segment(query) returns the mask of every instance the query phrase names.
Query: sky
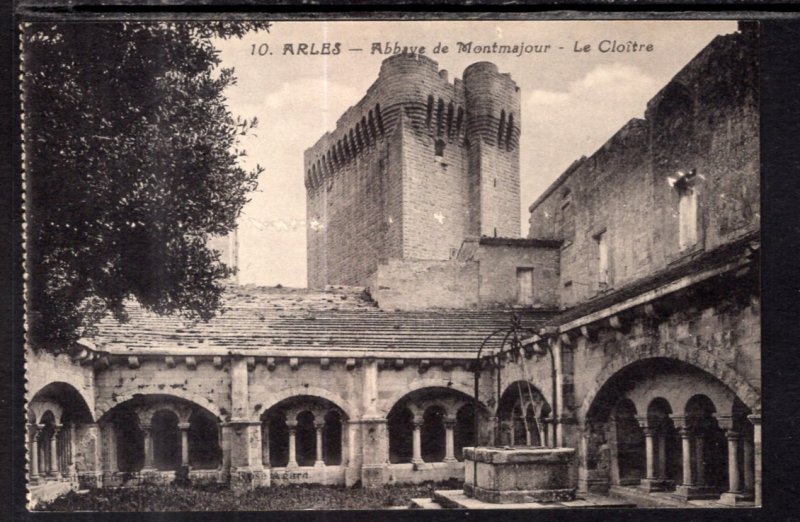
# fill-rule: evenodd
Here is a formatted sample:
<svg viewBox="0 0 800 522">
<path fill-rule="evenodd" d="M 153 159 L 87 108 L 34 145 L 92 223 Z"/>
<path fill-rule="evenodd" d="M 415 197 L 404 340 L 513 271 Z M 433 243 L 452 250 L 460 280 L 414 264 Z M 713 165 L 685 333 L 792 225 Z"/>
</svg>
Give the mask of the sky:
<svg viewBox="0 0 800 522">
<path fill-rule="evenodd" d="M 231 114 L 259 120 L 258 128 L 238 144 L 247 151 L 243 167 L 260 165 L 266 169 L 239 220 L 239 283 L 306 287 L 306 236 L 303 152 L 327 132 L 335 129 L 337 119 L 363 97 L 369 87 L 377 78 L 381 63 L 388 55 L 372 52 L 373 44 L 426 47 L 426 54 L 449 72 L 450 81 L 461 77 L 466 66 L 478 61 L 493 61 L 503 73 L 509 73 L 521 90 L 521 127 L 520 150 L 522 237 L 528 233 L 527 207 L 576 159 L 594 152 L 631 118 L 643 116 L 648 101 L 715 36 L 736 31 L 736 22 L 726 21 L 479 21 L 334 21 L 274 22 L 268 32 L 251 33 L 240 39 L 216 41 L 223 67 L 234 67 L 237 83 L 225 91 Z M 549 52 L 518 55 L 459 53 L 458 41 L 483 45 L 550 44 Z M 600 52 L 597 47 L 603 40 L 652 44 L 652 52 Z M 340 54 L 297 55 L 288 53 L 285 45 L 314 44 L 317 51 L 326 42 L 340 45 Z M 432 54 L 438 43 L 449 48 L 449 52 Z M 575 52 L 587 45 L 592 46 L 588 52 Z"/>
</svg>

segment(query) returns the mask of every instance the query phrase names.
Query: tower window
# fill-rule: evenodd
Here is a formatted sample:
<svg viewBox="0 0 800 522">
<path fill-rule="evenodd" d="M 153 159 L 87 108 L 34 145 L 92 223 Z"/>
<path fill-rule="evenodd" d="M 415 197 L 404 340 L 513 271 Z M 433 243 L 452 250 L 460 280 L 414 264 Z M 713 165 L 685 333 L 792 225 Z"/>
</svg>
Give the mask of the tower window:
<svg viewBox="0 0 800 522">
<path fill-rule="evenodd" d="M 445 148 L 445 141 L 441 139 L 437 139 L 435 143 L 435 156 L 437 161 L 441 161 L 442 160 Z"/>
<path fill-rule="evenodd" d="M 697 196 L 696 191 L 692 188 L 687 187 L 679 192 L 679 246 L 681 250 L 691 247 L 697 243 Z"/>
<path fill-rule="evenodd" d="M 594 236 L 597 244 L 598 260 L 598 284 L 601 289 L 606 287 L 609 282 L 609 258 L 607 234 L 604 231 Z"/>
<path fill-rule="evenodd" d="M 533 305 L 533 268 L 517 267 L 517 278 L 518 288 L 517 303 L 523 305 Z"/>
</svg>

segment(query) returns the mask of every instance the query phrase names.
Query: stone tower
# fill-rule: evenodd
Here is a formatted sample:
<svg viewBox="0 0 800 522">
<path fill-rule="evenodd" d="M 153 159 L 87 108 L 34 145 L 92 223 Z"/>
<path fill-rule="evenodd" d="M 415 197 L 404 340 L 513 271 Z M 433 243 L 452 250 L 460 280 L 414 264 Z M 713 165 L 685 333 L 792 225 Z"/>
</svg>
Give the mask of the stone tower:
<svg viewBox="0 0 800 522">
<path fill-rule="evenodd" d="M 446 260 L 452 258 L 466 236 L 519 237 L 519 160 L 520 104 L 519 89 L 508 74 L 501 74 L 493 63 L 483 62 L 473 64 L 464 71 L 463 79 L 449 83 L 447 71 L 439 70 L 436 62 L 424 56 L 401 53 L 384 60 L 378 77 L 361 100 L 339 118 L 335 131 L 324 134 L 304 155 L 307 213 L 308 285 L 314 289 L 330 284 L 364 286 L 379 264 L 391 258 L 404 259 Z"/>
</svg>

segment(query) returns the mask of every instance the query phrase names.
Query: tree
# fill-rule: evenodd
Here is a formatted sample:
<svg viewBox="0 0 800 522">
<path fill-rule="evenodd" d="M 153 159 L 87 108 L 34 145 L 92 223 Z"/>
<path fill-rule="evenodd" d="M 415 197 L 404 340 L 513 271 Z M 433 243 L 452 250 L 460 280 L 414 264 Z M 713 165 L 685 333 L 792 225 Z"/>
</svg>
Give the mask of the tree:
<svg viewBox="0 0 800 522">
<path fill-rule="evenodd" d="M 206 245 L 209 237 L 230 232 L 262 169 L 244 170 L 237 162 L 246 152 L 238 149 L 238 138 L 257 124 L 234 116 L 227 109 L 223 90 L 236 82 L 232 69 L 222 68 L 211 37 L 241 37 L 246 31 L 263 29 L 267 24 L 236 22 L 214 23 L 155 23 L 27 24 L 23 29 L 23 102 L 27 241 L 26 251 L 28 331 L 31 344 L 53 351 L 66 350 L 108 312 L 124 321 L 126 300 L 134 298 L 146 309 L 159 313 L 176 313 L 207 321 L 220 307 L 224 280 L 231 272 Z"/>
</svg>

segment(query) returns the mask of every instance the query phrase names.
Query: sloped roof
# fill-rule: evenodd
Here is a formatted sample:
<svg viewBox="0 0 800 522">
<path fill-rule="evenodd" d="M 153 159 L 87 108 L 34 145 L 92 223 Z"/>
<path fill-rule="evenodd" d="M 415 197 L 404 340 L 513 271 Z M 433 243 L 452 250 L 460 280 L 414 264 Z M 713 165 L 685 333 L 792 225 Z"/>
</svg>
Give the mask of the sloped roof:
<svg viewBox="0 0 800 522">
<path fill-rule="evenodd" d="M 98 334 L 91 339 L 99 350 L 115 352 L 180 351 L 255 350 L 267 348 L 300 355 L 305 351 L 329 351 L 331 355 L 351 351 L 402 352 L 416 352 L 417 356 L 436 356 L 436 352 L 474 352 L 492 331 L 509 326 L 513 310 L 459 310 L 383 311 L 359 288 L 338 287 L 325 290 L 231 286 L 227 291 L 225 301 L 226 311 L 208 322 L 192 322 L 176 316 L 159 316 L 133 304 L 129 308 L 130 321 L 121 324 L 109 317 L 98 324 Z M 515 310 L 522 320 L 523 326 L 538 330 L 554 312 Z"/>
</svg>

